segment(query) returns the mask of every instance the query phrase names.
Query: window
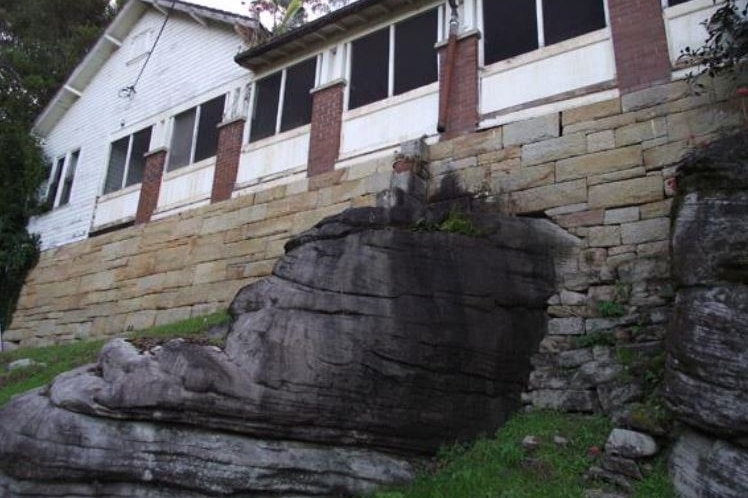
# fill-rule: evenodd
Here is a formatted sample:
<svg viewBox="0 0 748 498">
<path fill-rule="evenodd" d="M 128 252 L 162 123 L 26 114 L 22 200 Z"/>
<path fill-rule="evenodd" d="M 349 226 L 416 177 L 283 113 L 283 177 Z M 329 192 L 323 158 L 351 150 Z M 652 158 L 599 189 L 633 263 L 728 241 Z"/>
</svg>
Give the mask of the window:
<svg viewBox="0 0 748 498">
<path fill-rule="evenodd" d="M 47 197 L 47 204 L 49 208 L 53 208 L 56 204 L 55 203 L 57 196 L 58 190 L 64 167 L 65 162 L 65 158 L 64 156 L 57 159 L 56 164 L 52 172 L 53 176 L 49 177 L 52 179 L 49 189 Z"/>
<path fill-rule="evenodd" d="M 673 6 L 681 4 L 691 0 L 669 0 L 668 3 L 668 5 L 672 7 Z"/>
<path fill-rule="evenodd" d="M 532 0 L 483 0 L 484 47 L 484 63 L 489 64 L 531 51 L 539 47 L 553 44 L 606 27 L 604 0 L 576 0 L 572 2 L 565 0 L 543 0 L 539 2 Z M 538 11 L 538 4 L 543 7 Z"/>
<path fill-rule="evenodd" d="M 313 57 L 265 77 L 255 82 L 254 100 L 249 141 L 254 142 L 281 132 L 287 131 L 311 123 L 312 101 L 310 93 L 315 86 L 317 63 L 317 58 Z"/>
<path fill-rule="evenodd" d="M 67 205 L 69 203 L 74 179 L 75 172 L 77 167 L 80 151 L 76 151 L 71 154 L 66 168 L 64 181 L 62 187 L 62 191 L 60 195 L 59 206 Z"/>
<path fill-rule="evenodd" d="M 59 157 L 51 171 L 49 187 L 47 195 L 47 204 L 49 208 L 60 207 L 66 205 L 70 202 L 71 194 L 76 170 L 81 150 L 77 150 L 66 156 Z"/>
<path fill-rule="evenodd" d="M 351 59 L 349 101 L 348 108 L 353 109 L 424 86 L 438 80 L 437 54 L 434 47 L 438 36 L 438 14 L 436 9 L 432 9 L 353 41 L 351 45 Z M 391 43 L 394 43 L 394 57 L 390 57 Z"/>
<path fill-rule="evenodd" d="M 226 96 L 222 95 L 207 102 L 176 115 L 173 120 L 172 136 L 167 169 L 171 171 L 216 155 L 218 134 L 218 126 L 222 120 Z"/>
<path fill-rule="evenodd" d="M 129 50 L 128 63 L 148 54 L 152 46 L 152 39 L 153 31 L 150 28 L 134 36 L 131 40 Z"/>
<path fill-rule="evenodd" d="M 108 168 L 104 188 L 104 195 L 141 182 L 145 165 L 145 154 L 149 151 L 152 129 L 148 127 L 133 134 L 122 138 L 112 143 L 110 151 Z"/>
</svg>

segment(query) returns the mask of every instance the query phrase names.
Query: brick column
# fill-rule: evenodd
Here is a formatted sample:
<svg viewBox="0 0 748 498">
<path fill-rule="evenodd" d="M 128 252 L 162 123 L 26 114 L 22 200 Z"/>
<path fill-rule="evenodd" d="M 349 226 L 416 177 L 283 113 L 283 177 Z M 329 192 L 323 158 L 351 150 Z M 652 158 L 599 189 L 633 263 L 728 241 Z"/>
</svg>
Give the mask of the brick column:
<svg viewBox="0 0 748 498">
<path fill-rule="evenodd" d="M 334 166 L 339 154 L 345 82 L 341 79 L 312 90 L 312 116 L 307 176 L 311 177 L 322 173 L 334 170 Z"/>
<path fill-rule="evenodd" d="M 655 83 L 670 81 L 671 67 L 661 4 L 660 0 L 609 0 L 609 7 L 619 89 L 623 93 L 627 93 L 650 86 Z"/>
<path fill-rule="evenodd" d="M 232 198 L 231 197 L 235 184 L 241 152 L 243 135 L 245 122 L 245 118 L 237 118 L 230 121 L 219 124 L 218 141 L 213 183 L 211 197 L 211 203 L 214 203 Z"/>
<path fill-rule="evenodd" d="M 479 120 L 478 111 L 478 44 L 480 36 L 478 30 L 460 36 L 457 41 L 454 61 L 447 61 L 447 44 L 439 45 L 440 75 L 440 102 L 446 99 L 448 108 L 442 140 L 475 131 Z M 450 64 L 452 64 L 452 77 L 448 96 L 445 91 L 445 77 Z"/>
<path fill-rule="evenodd" d="M 146 161 L 144 170 L 135 222 L 137 224 L 147 223 L 151 218 L 157 207 L 167 152 L 166 148 L 162 147 L 149 152 L 145 156 Z"/>
</svg>

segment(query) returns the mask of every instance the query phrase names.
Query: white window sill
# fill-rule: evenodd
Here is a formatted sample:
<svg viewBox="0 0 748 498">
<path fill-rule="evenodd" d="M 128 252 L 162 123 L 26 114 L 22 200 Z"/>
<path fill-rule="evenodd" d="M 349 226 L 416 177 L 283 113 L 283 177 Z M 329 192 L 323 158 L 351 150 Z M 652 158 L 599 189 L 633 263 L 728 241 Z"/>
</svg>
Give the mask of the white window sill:
<svg viewBox="0 0 748 498">
<path fill-rule="evenodd" d="M 243 153 L 254 151 L 269 146 L 310 133 L 311 129 L 311 124 L 307 124 L 281 133 L 276 134 L 244 145 L 242 149 Z"/>
<path fill-rule="evenodd" d="M 169 171 L 166 171 L 168 164 L 164 166 L 165 169 L 162 181 L 170 180 L 181 176 L 188 175 L 197 171 L 214 166 L 216 161 L 216 156 L 213 156 L 201 161 Z"/>
<path fill-rule="evenodd" d="M 141 186 L 141 183 L 137 183 L 126 187 L 109 193 L 100 195 L 97 202 L 101 203 L 118 199 L 118 198 L 126 196 L 140 190 Z"/>
<path fill-rule="evenodd" d="M 438 93 L 439 89 L 439 82 L 437 81 L 396 96 L 389 97 L 357 108 L 352 110 L 343 111 L 343 121 L 353 119 L 382 110 L 402 104 L 409 101 L 421 98 L 434 93 Z"/>
</svg>

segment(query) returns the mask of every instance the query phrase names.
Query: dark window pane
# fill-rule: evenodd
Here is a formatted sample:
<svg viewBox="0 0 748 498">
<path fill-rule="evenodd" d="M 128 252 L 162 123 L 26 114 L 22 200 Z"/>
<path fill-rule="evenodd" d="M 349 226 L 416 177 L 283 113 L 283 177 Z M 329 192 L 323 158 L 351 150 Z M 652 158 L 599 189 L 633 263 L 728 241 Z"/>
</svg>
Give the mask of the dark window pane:
<svg viewBox="0 0 748 498">
<path fill-rule="evenodd" d="M 171 146 L 169 153 L 169 159 L 168 170 L 170 171 L 187 165 L 191 163 L 191 151 L 196 113 L 196 109 L 194 108 L 175 116 L 172 133 Z"/>
<path fill-rule="evenodd" d="M 196 145 L 194 163 L 216 155 L 218 136 L 218 125 L 223 121 L 223 116 L 225 96 L 222 95 L 205 103 L 200 106 L 200 117 Z"/>
<path fill-rule="evenodd" d="M 352 42 L 350 90 L 349 97 L 349 109 L 354 109 L 373 102 L 386 98 L 388 94 L 389 46 L 389 28 L 385 28 Z"/>
<path fill-rule="evenodd" d="M 69 203 L 76 169 L 79 157 L 80 151 L 75 151 L 72 155 L 66 171 L 63 187 L 59 204 L 61 206 L 65 205 Z"/>
<path fill-rule="evenodd" d="M 127 176 L 126 186 L 128 186 L 142 182 L 143 171 L 145 166 L 145 159 L 144 155 L 149 151 L 152 128 L 149 127 L 134 134 L 132 148 Z"/>
<path fill-rule="evenodd" d="M 669 6 L 672 6 L 684 3 L 691 0 L 669 0 Z"/>
<path fill-rule="evenodd" d="M 56 168 L 54 172 L 54 178 L 50 186 L 49 193 L 47 199 L 47 203 L 50 208 L 54 206 L 55 201 L 60 183 L 63 167 L 64 169 L 64 157 L 62 157 L 57 160 Z"/>
<path fill-rule="evenodd" d="M 257 81 L 255 88 L 255 93 L 250 135 L 250 142 L 256 141 L 273 135 L 276 130 L 277 115 L 279 102 L 280 87 L 282 75 L 280 71 Z"/>
<path fill-rule="evenodd" d="M 538 48 L 536 4 L 535 0 L 483 0 L 484 34 L 484 59 L 486 64 L 497 62 Z"/>
<path fill-rule="evenodd" d="M 122 188 L 123 179 L 130 136 L 127 136 L 112 143 L 111 148 L 107 173 L 104 189 L 104 195 L 113 192 Z"/>
<path fill-rule="evenodd" d="M 316 58 L 312 58 L 295 65 L 287 69 L 281 124 L 281 131 L 286 131 L 301 126 L 305 125 L 311 122 L 312 101 L 310 91 L 314 86 L 316 74 Z"/>
<path fill-rule="evenodd" d="M 543 17 L 544 23 L 545 45 L 549 45 L 593 31 L 604 28 L 606 24 L 603 0 L 576 0 L 572 2 L 568 0 L 543 0 Z"/>
<path fill-rule="evenodd" d="M 396 24 L 395 31 L 394 94 L 397 95 L 422 86 L 435 82 L 438 78 L 437 55 L 434 46 L 437 41 L 438 19 L 437 10 L 434 9 Z"/>
</svg>

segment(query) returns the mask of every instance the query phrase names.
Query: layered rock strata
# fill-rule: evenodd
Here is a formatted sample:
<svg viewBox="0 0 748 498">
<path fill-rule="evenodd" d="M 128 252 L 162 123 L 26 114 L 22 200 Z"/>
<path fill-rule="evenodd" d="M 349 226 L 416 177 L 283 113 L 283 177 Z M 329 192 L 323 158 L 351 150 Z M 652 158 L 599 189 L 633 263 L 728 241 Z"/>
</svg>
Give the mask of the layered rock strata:
<svg viewBox="0 0 748 498">
<path fill-rule="evenodd" d="M 414 463 L 443 444 L 494 431 L 517 407 L 530 370 L 529 358 L 537 349 L 546 327 L 545 305 L 554 288 L 554 261 L 572 242 L 549 222 L 482 215 L 472 219 L 480 236 L 416 230 L 416 215 L 407 209 L 356 209 L 328 219 L 289 242 L 271 277 L 242 289 L 230 307 L 234 319 L 223 349 L 175 340 L 153 350 L 141 351 L 123 338 L 105 346 L 97 363 L 59 376 L 49 388 L 17 397 L 0 412 L 0 488 L 9 496 L 252 496 L 334 496 L 364 494 L 381 485 L 406 481 L 414 475 Z"/>
<path fill-rule="evenodd" d="M 666 373 L 666 397 L 671 408 L 681 421 L 693 428 L 683 435 L 674 450 L 671 462 L 677 490 L 683 497 L 748 497 L 748 332 L 748 134 L 742 133 L 714 143 L 706 150 L 695 155 L 684 164 L 679 177 L 680 198 L 675 215 L 673 242 L 673 275 L 678 289 L 673 319 L 667 340 L 669 354 Z"/>
</svg>

